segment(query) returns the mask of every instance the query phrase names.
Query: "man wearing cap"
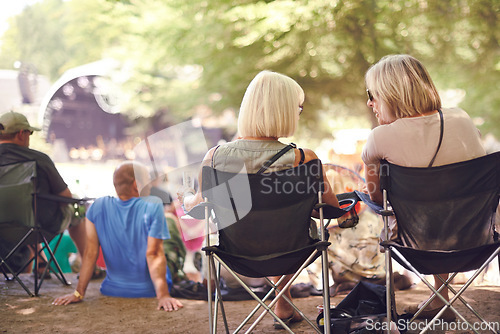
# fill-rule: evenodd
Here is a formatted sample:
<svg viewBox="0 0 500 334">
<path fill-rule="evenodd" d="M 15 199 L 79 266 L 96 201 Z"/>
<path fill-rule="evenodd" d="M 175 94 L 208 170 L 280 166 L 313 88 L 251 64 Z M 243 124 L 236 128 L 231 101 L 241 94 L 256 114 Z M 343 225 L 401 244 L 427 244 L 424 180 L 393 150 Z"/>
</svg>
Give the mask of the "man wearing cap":
<svg viewBox="0 0 500 334">
<path fill-rule="evenodd" d="M 0 165 L 26 161 L 36 161 L 37 169 L 37 189 L 39 193 L 57 195 L 67 197 L 73 197 L 67 185 L 57 170 L 52 160 L 46 154 L 29 148 L 31 134 L 35 131 L 40 131 L 40 129 L 30 125 L 26 117 L 19 113 L 11 111 L 0 115 Z M 40 224 L 44 229 L 52 233 L 57 233 L 64 219 L 70 219 L 70 214 L 67 204 L 61 204 L 53 201 L 38 199 L 37 204 L 37 217 Z M 85 229 L 84 225 L 74 221 L 68 230 L 80 253 L 83 254 L 85 243 Z"/>
</svg>

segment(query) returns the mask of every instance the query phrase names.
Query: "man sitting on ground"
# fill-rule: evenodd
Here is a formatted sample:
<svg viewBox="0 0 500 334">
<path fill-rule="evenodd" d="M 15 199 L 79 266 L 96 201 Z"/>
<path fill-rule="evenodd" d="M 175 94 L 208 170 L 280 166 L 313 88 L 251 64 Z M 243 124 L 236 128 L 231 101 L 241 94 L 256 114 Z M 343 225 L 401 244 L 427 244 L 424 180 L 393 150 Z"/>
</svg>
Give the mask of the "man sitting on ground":
<svg viewBox="0 0 500 334">
<path fill-rule="evenodd" d="M 84 297 L 89 282 L 101 247 L 107 268 L 107 275 L 101 286 L 101 293 L 108 296 L 136 298 L 157 296 L 158 302 L 158 309 L 173 311 L 183 307 L 181 303 L 170 295 L 167 283 L 167 263 L 163 247 L 163 240 L 170 237 L 163 211 L 163 206 L 160 199 L 153 196 L 139 197 L 140 189 L 144 189 L 149 182 L 149 175 L 146 167 L 137 163 L 125 162 L 116 168 L 113 177 L 113 181 L 118 198 L 109 196 L 97 199 L 88 210 L 86 218 L 87 244 L 76 292 L 55 299 L 54 305 L 65 305 L 81 301 Z"/>
</svg>

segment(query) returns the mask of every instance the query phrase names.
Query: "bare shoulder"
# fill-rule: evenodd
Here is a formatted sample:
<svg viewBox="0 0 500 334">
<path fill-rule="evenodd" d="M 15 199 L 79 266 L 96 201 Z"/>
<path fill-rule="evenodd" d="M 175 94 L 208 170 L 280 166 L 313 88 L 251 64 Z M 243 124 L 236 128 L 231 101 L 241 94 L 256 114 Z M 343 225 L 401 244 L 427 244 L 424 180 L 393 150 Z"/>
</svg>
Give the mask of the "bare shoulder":
<svg viewBox="0 0 500 334">
<path fill-rule="evenodd" d="M 304 163 L 318 158 L 314 151 L 310 149 L 304 148 L 300 148 L 303 150 L 304 154 Z M 300 160 L 300 153 L 298 149 L 296 149 L 296 164 L 297 166 Z"/>
<path fill-rule="evenodd" d="M 211 163 L 214 153 L 218 147 L 219 146 L 214 146 L 216 147 L 212 147 L 206 154 L 203 160 L 202 165 L 211 165 Z"/>
<path fill-rule="evenodd" d="M 307 162 L 311 160 L 318 159 L 318 157 L 314 151 L 310 149 L 304 148 L 303 149 L 305 157 L 305 162 Z"/>
</svg>

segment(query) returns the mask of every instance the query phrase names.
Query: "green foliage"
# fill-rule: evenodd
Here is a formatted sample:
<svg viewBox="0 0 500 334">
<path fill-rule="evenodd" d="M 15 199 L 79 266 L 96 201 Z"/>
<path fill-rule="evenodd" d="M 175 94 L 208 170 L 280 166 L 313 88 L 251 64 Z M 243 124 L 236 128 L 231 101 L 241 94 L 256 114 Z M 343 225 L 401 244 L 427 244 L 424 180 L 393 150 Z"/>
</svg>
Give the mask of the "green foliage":
<svg viewBox="0 0 500 334">
<path fill-rule="evenodd" d="M 62 73 L 61 66 L 68 57 L 64 36 L 61 33 L 61 27 L 65 27 L 65 15 L 61 0 L 46 0 L 42 3 L 35 3 L 34 5 L 26 7 L 24 11 L 17 16 L 10 19 L 11 28 L 5 34 L 2 39 L 0 64 L 6 68 L 12 68 L 14 62 L 19 61 L 34 65 L 40 73 L 50 76 L 51 78 L 55 78 Z"/>
<path fill-rule="evenodd" d="M 387 54 L 408 53 L 417 57 L 427 66 L 439 89 L 463 89 L 466 93 L 462 106 L 473 116 L 484 120 L 482 129 L 500 136 L 499 116 L 500 96 L 496 91 L 500 77 L 499 39 L 500 3 L 496 0 L 282 0 L 278 1 L 220 0 L 46 0 L 26 9 L 16 20 L 17 24 L 4 35 L 0 62 L 3 66 L 13 59 L 29 59 L 41 72 L 54 78 L 68 68 L 108 57 L 120 60 L 131 71 L 124 89 L 131 98 L 127 111 L 133 116 L 163 115 L 164 122 L 186 119 L 192 115 L 197 106 L 207 106 L 217 114 L 228 108 L 237 110 L 245 89 L 251 79 L 261 70 L 268 69 L 287 74 L 297 80 L 306 92 L 305 112 L 301 118 L 301 133 L 321 138 L 328 135 L 347 118 L 358 118 L 363 126 L 376 122 L 366 105 L 364 75 L 369 66 Z"/>
<path fill-rule="evenodd" d="M 210 104 L 215 111 L 237 106 L 249 81 L 260 70 L 269 69 L 288 74 L 297 80 L 306 90 L 306 111 L 303 122 L 318 135 L 323 136 L 318 111 L 323 110 L 332 118 L 343 117 L 342 110 L 348 109 L 351 115 L 365 116 L 375 124 L 375 120 L 365 105 L 364 74 L 369 66 L 386 54 L 409 53 L 421 59 L 428 67 L 440 89 L 461 88 L 468 92 L 462 106 L 478 103 L 477 98 L 487 103 L 480 110 L 476 108 L 469 110 L 472 116 L 495 115 L 499 101 L 494 88 L 500 74 L 498 67 L 499 4 L 495 1 L 466 1 L 460 0 L 438 1 L 407 0 L 393 1 L 339 1 L 315 0 L 311 1 L 240 1 L 236 4 L 227 1 L 189 2 L 180 5 L 186 17 L 193 17 L 196 22 L 195 29 L 178 29 L 175 43 L 183 59 L 203 66 L 204 71 L 199 90 L 201 96 L 209 96 L 213 90 L 221 94 L 222 98 Z M 489 85 L 477 85 L 483 75 L 488 76 Z"/>
</svg>

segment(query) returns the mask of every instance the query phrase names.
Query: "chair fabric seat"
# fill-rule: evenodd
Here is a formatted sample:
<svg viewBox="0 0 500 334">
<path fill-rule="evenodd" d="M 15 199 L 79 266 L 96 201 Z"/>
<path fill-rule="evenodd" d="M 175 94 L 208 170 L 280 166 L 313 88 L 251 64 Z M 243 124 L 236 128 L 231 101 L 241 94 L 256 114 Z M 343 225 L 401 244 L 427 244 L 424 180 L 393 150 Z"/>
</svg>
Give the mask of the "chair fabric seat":
<svg viewBox="0 0 500 334">
<path fill-rule="evenodd" d="M 394 248 L 400 252 L 405 259 L 411 259 L 411 264 L 419 273 L 427 275 L 442 274 L 457 272 L 465 272 L 478 269 L 491 255 L 500 245 L 499 241 L 493 243 L 477 247 L 455 251 L 448 251 L 436 250 L 430 251 L 414 249 L 410 247 L 406 247 L 394 242 L 388 242 L 383 244 Z M 408 270 L 411 270 L 394 251 L 391 256 L 400 264 Z"/>
</svg>

